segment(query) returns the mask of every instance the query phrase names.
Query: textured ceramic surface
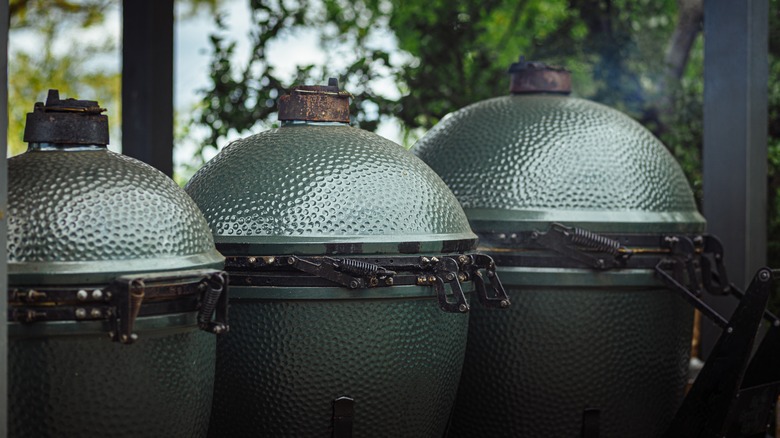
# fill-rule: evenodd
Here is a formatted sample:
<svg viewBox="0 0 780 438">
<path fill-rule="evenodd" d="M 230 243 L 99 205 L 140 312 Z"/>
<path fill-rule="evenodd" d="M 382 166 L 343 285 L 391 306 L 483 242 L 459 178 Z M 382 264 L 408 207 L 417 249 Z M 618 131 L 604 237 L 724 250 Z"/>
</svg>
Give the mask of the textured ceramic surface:
<svg viewBox="0 0 780 438">
<path fill-rule="evenodd" d="M 453 405 L 465 350 L 468 315 L 442 312 L 431 289 L 416 288 L 412 296 L 390 299 L 375 288 L 371 297 L 343 287 L 354 299 L 334 299 L 328 288 L 291 288 L 279 299 L 278 288 L 241 287 L 241 301 L 231 297 L 231 332 L 218 343 L 217 384 L 209 436 L 331 437 L 332 402 L 341 395 L 355 398 L 354 437 L 431 437 L 443 435 Z M 371 242 L 378 253 L 397 254 L 405 242 L 435 242 L 477 238 L 471 231 L 466 217 L 452 193 L 429 167 L 402 147 L 376 135 L 344 125 L 320 124 L 291 124 L 231 143 L 193 177 L 186 189 L 205 214 L 220 249 L 231 243 L 231 256 L 267 255 L 249 248 L 267 248 L 259 244 L 297 244 L 299 248 L 326 252 L 321 244 L 350 242 L 349 249 Z"/>
<path fill-rule="evenodd" d="M 129 272 L 143 272 L 221 266 L 223 258 L 216 251 L 208 226 L 192 200 L 171 180 L 155 169 L 139 161 L 103 149 L 92 151 L 31 151 L 9 159 L 8 252 L 10 283 L 26 282 L 41 283 L 43 277 L 58 274 L 81 275 L 76 281 L 87 282 L 105 280 L 106 274 L 112 277 Z"/>
<path fill-rule="evenodd" d="M 645 288 L 542 288 L 529 286 L 509 288 L 508 292 L 513 303 L 512 308 L 499 312 L 476 305 L 472 307 L 467 355 L 449 437 L 579 437 L 585 408 L 599 410 L 601 418 L 601 437 L 659 437 L 665 431 L 681 402 L 686 381 L 693 314 L 688 304 L 670 290 Z"/>
<path fill-rule="evenodd" d="M 584 409 L 600 410 L 601 437 L 654 437 L 663 432 L 681 402 L 690 345 L 693 312 L 681 297 L 661 288 L 649 270 L 601 273 L 580 269 L 511 267 L 499 265 L 498 273 L 511 290 L 512 307 L 505 312 L 491 312 L 476 304 L 472 307 L 467 354 L 451 432 L 456 437 L 579 436 Z M 596 231 L 622 233 L 702 232 L 704 225 L 683 172 L 665 147 L 638 123 L 617 111 L 583 99 L 545 94 L 500 97 L 476 103 L 448 116 L 412 149 L 441 176 L 457 196 L 477 233 L 546 231 L 552 221 Z M 501 255 L 523 250 L 503 248 Z"/>
<path fill-rule="evenodd" d="M 188 328 L 169 329 L 165 332 L 156 334 L 141 332 L 142 340 L 132 345 L 125 345 L 111 341 L 105 333 L 41 338 L 15 338 L 12 334 L 9 344 L 9 437 L 201 437 L 206 435 L 212 399 L 216 337 L 212 334 L 200 331 L 194 325 Z"/>
<path fill-rule="evenodd" d="M 355 399 L 353 437 L 439 437 L 443 435 L 455 397 L 466 345 L 468 315 L 442 312 L 433 299 L 401 300 L 317 301 L 268 301 L 234 304 L 231 309 L 231 332 L 219 339 L 215 399 L 209 435 L 213 437 L 331 437 L 332 400 L 343 395 Z"/>
<path fill-rule="evenodd" d="M 148 165 L 99 147 L 83 146 L 63 148 L 51 144 L 9 159 L 8 243 L 10 286 L 75 284 L 102 289 L 116 277 L 133 272 L 152 272 L 223 266 L 224 258 L 216 251 L 208 226 L 192 200 L 170 179 Z M 59 321 L 9 325 L 9 436 L 20 437 L 140 437 L 194 437 L 206 435 L 211 405 L 216 349 L 215 335 L 199 331 L 194 314 L 141 317 L 134 322 L 140 340 L 130 346 L 110 341 L 108 321 Z M 157 328 L 151 331 L 142 328 L 148 324 Z"/>
<path fill-rule="evenodd" d="M 519 222 L 564 221 L 582 223 L 638 223 L 641 230 L 647 231 L 646 223 L 669 223 L 671 228 L 683 223 L 690 228 L 700 228 L 704 221 L 697 211 L 692 192 L 680 167 L 661 142 L 638 123 L 620 112 L 587 100 L 556 95 L 525 95 L 494 98 L 471 105 L 448 116 L 416 144 L 412 150 L 437 172 L 454 192 L 478 231 L 485 229 L 478 222 L 484 220 Z M 511 225 L 518 229 L 524 225 L 515 223 Z"/>
<path fill-rule="evenodd" d="M 458 239 L 473 238 L 468 222 L 456 199 L 436 174 L 417 158 L 400 146 L 374 134 L 347 126 L 291 125 L 265 132 L 231 143 L 193 177 L 186 189 L 204 213 L 213 231 L 216 242 L 263 242 L 268 236 L 287 236 L 291 242 L 298 238 L 321 237 L 325 240 L 338 241 L 355 236 L 369 241 L 380 237 L 392 241 Z"/>
</svg>

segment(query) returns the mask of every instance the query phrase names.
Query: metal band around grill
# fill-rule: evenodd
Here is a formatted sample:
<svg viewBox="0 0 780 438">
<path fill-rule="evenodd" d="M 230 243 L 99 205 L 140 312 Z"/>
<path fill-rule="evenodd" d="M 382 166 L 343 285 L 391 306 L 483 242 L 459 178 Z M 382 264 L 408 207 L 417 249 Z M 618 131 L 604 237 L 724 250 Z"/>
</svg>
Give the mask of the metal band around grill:
<svg viewBox="0 0 780 438">
<path fill-rule="evenodd" d="M 719 240 L 712 235 L 660 234 L 599 234 L 580 228 L 552 222 L 546 231 L 539 230 L 531 232 L 483 234 L 481 249 L 495 254 L 496 262 L 503 266 L 513 266 L 547 268 L 593 269 L 599 271 L 631 269 L 643 269 L 652 270 L 662 283 L 679 294 L 711 320 L 724 327 L 727 321 L 700 299 L 704 290 L 716 295 L 729 295 L 735 293 L 729 283 L 723 261 L 723 247 Z"/>
<path fill-rule="evenodd" d="M 432 286 L 436 293 L 440 308 L 447 312 L 466 313 L 470 308 L 461 286 L 462 282 L 473 281 L 479 301 L 487 307 L 507 308 L 510 301 L 495 271 L 496 267 L 491 257 L 481 254 L 459 254 L 461 255 L 347 257 L 282 255 L 276 256 L 227 256 L 226 268 L 230 273 L 234 285 L 262 287 L 325 287 L 337 285 L 353 290 L 407 286 Z M 454 301 L 447 297 L 446 284 L 450 288 Z"/>
<path fill-rule="evenodd" d="M 128 345 L 138 339 L 133 329 L 137 317 L 198 311 L 197 323 L 202 330 L 220 334 L 228 331 L 227 314 L 227 273 L 217 270 L 205 269 L 160 273 L 138 274 L 117 277 L 112 283 L 101 285 L 58 287 L 54 286 L 36 287 L 18 287 L 10 289 L 8 317 L 9 321 L 27 324 L 46 321 L 109 321 L 112 328 L 109 334 L 111 339 Z"/>
</svg>

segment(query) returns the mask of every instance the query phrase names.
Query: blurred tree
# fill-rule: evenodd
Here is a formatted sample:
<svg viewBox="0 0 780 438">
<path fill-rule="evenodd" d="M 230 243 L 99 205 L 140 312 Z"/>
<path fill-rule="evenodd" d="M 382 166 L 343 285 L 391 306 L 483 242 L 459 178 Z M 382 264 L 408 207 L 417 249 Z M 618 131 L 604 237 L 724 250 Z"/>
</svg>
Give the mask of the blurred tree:
<svg viewBox="0 0 780 438">
<path fill-rule="evenodd" d="M 250 8 L 258 26 L 251 37 L 253 44 L 251 61 L 239 72 L 231 62 L 235 45 L 220 34 L 213 37 L 212 87 L 204 91 L 204 107 L 198 121 L 208 126 L 212 133 L 207 143 L 215 146 L 231 129 L 242 133 L 258 123 L 269 124 L 276 110 L 274 98 L 293 83 L 282 83 L 266 60 L 267 46 L 282 32 L 306 27 L 318 29 L 326 53 L 339 53 L 322 66 L 301 66 L 294 80 L 322 81 L 329 75 L 339 76 L 356 95 L 353 118 L 365 129 L 374 130 L 381 116 L 398 116 L 406 130 L 428 129 L 446 114 L 475 101 L 507 93 L 506 67 L 520 55 L 565 65 L 574 71 L 575 88 L 580 95 L 617 107 L 637 117 L 659 134 L 668 131 L 667 114 L 673 112 L 675 94 L 689 62 L 691 49 L 701 28 L 701 0 L 567 0 L 433 0 L 422 3 L 405 0 L 293 0 L 250 1 Z M 392 99 L 379 95 L 371 82 L 390 77 L 399 87 L 400 97 Z M 376 44 L 377 36 L 395 40 L 396 44 Z M 348 45 L 349 50 L 337 50 Z"/>
<path fill-rule="evenodd" d="M 58 88 L 62 96 L 98 100 L 102 106 L 107 108 L 111 123 L 112 144 L 121 138 L 121 103 L 121 67 L 119 60 L 117 42 L 110 35 L 98 40 L 83 38 L 86 32 L 96 29 L 105 24 L 107 15 L 120 9 L 121 2 L 117 0 L 9 0 L 10 38 L 17 44 L 12 44 L 9 56 L 9 98 L 8 103 L 9 125 L 8 138 L 10 155 L 14 155 L 24 151 L 23 135 L 26 113 L 32 110 L 34 99 L 44 97 L 48 88 Z M 182 9 L 180 16 L 184 18 L 190 17 L 203 8 L 215 12 L 220 0 L 181 0 Z"/>
<path fill-rule="evenodd" d="M 87 67 L 87 61 L 116 50 L 116 42 L 109 38 L 102 41 L 83 41 L 78 38 L 80 31 L 103 24 L 107 10 L 118 6 L 114 0 L 88 0 L 78 1 L 56 0 L 11 0 L 9 4 L 10 22 L 10 39 L 19 38 L 27 43 L 25 47 L 15 44 L 9 54 L 9 98 L 8 103 L 9 125 L 8 138 L 10 155 L 24 152 L 23 133 L 26 113 L 32 110 L 34 99 L 45 95 L 48 88 L 58 88 L 63 96 L 99 100 L 102 106 L 112 109 L 109 114 L 113 121 L 120 120 L 118 103 L 120 88 L 120 75 L 118 65 L 112 67 L 109 62 Z M 112 137 L 119 133 L 112 131 Z M 72 43 L 79 39 L 79 44 Z"/>
</svg>

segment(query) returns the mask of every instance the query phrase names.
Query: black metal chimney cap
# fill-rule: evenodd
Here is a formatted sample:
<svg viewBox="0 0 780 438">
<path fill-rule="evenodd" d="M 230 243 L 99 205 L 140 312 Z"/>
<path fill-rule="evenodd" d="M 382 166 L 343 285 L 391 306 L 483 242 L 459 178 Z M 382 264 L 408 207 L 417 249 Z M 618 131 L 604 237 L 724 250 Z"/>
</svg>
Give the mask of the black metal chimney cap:
<svg viewBox="0 0 780 438">
<path fill-rule="evenodd" d="M 72 98 L 61 100 L 57 89 L 50 89 L 45 104 L 41 102 L 36 102 L 32 113 L 27 114 L 24 136 L 24 141 L 28 143 L 44 143 L 74 145 L 109 145 L 108 117 L 101 114 L 105 109 L 100 107 L 97 101 L 79 100 Z"/>
</svg>

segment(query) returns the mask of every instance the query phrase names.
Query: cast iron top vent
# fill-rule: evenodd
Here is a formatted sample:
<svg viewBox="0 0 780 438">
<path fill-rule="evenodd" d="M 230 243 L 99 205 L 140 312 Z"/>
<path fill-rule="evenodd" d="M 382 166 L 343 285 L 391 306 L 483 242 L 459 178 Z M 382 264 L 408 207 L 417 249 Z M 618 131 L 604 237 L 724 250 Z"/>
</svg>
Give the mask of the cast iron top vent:
<svg viewBox="0 0 780 438">
<path fill-rule="evenodd" d="M 24 141 L 28 143 L 46 143 L 68 145 L 109 145 L 108 122 L 108 117 L 101 114 L 105 109 L 100 107 L 97 101 L 79 100 L 72 98 L 61 100 L 57 89 L 50 89 L 45 104 L 41 102 L 36 102 L 32 113 L 27 113 Z"/>
<path fill-rule="evenodd" d="M 551 93 L 567 95 L 571 93 L 571 75 L 569 71 L 562 67 L 550 66 L 541 62 L 525 61 L 525 57 L 521 56 L 518 62 L 511 65 L 508 72 L 511 76 L 510 91 L 513 94 L 546 93 Z"/>
<path fill-rule="evenodd" d="M 339 89 L 338 79 L 330 78 L 327 86 L 300 85 L 293 88 L 288 95 L 282 96 L 279 101 L 279 121 L 287 121 L 332 122 L 349 123 L 349 103 L 350 93 Z"/>
</svg>

